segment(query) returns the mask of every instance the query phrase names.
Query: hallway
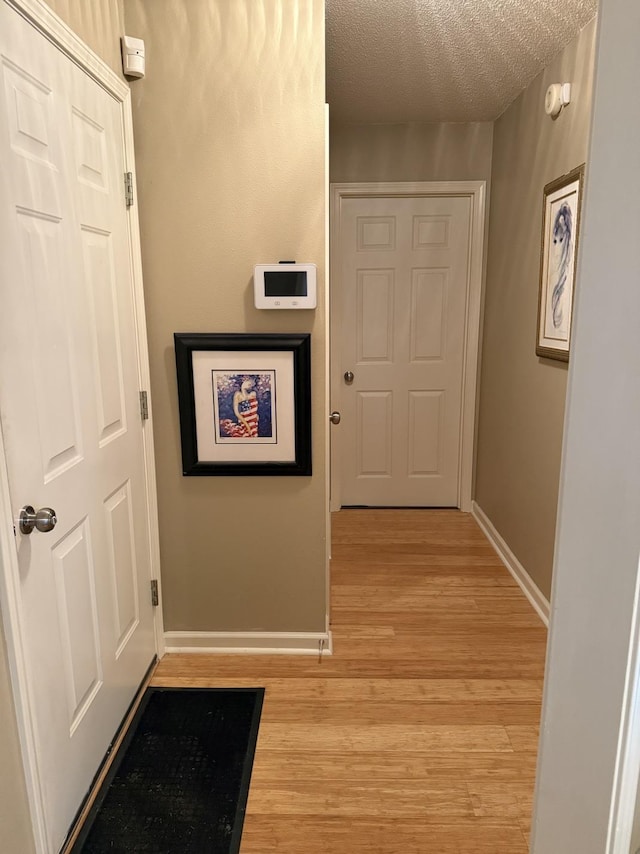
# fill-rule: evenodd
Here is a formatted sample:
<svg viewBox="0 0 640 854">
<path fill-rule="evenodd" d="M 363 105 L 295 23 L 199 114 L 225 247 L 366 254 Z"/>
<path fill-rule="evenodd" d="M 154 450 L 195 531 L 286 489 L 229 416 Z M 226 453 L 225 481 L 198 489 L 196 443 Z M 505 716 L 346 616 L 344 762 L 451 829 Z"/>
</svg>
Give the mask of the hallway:
<svg viewBox="0 0 640 854">
<path fill-rule="evenodd" d="M 241 850 L 243 854 L 507 854 L 526 854 L 536 765 L 537 737 L 545 659 L 546 629 L 470 516 L 455 510 L 345 510 L 333 515 L 332 606 L 333 656 L 167 655 L 158 666 L 152 685 L 266 686 L 266 693 Z"/>
</svg>

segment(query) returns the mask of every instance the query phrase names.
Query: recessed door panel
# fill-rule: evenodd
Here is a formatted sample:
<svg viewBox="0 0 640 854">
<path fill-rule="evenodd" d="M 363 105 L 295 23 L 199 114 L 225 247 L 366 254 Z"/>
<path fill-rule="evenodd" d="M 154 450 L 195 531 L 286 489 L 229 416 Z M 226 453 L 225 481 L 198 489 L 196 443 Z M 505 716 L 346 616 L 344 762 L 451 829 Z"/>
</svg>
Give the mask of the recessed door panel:
<svg viewBox="0 0 640 854">
<path fill-rule="evenodd" d="M 391 446 L 391 437 L 393 394 L 388 391 L 371 391 L 358 394 L 357 419 L 357 426 L 359 439 L 358 446 L 358 477 L 390 477 L 392 471 Z"/>
<path fill-rule="evenodd" d="M 444 354 L 446 327 L 446 303 L 448 270 L 435 270 L 413 269 L 412 274 L 411 303 L 411 337 L 410 358 L 412 362 L 436 360 L 441 360 Z"/>
<path fill-rule="evenodd" d="M 444 409 L 444 391 L 412 391 L 409 395 L 409 432 L 408 455 L 408 473 L 410 477 L 423 476 L 430 476 L 439 474 L 442 463 L 441 446 L 442 420 Z"/>
<path fill-rule="evenodd" d="M 396 222 L 395 217 L 359 217 L 357 221 L 357 251 L 387 251 L 396 249 Z"/>
<path fill-rule="evenodd" d="M 102 684 L 102 672 L 94 568 L 91 548 L 88 521 L 85 519 L 69 532 L 52 550 L 53 569 L 56 583 L 59 629 L 65 662 L 65 677 L 69 710 L 69 731 L 71 736 L 81 720 Z"/>
<path fill-rule="evenodd" d="M 136 581 L 137 573 L 134 538 L 133 514 L 131 500 L 131 486 L 128 481 L 106 499 L 105 504 L 109 542 L 109 555 L 112 583 L 116 605 L 115 635 L 116 639 L 116 656 L 119 656 L 131 634 L 135 629 L 138 619 L 138 601 Z"/>
<path fill-rule="evenodd" d="M 50 144 L 50 130 L 51 90 L 41 81 L 3 56 L 2 60 L 5 86 L 10 143 L 15 153 L 33 159 L 49 166 L 54 166 L 53 154 Z"/>
<path fill-rule="evenodd" d="M 82 459 L 76 365 L 76 359 L 65 297 L 63 258 L 65 252 L 63 223 L 58 219 L 31 211 L 19 210 L 17 216 L 18 231 L 20 235 L 24 276 L 23 300 L 30 313 L 29 331 L 30 347 L 40 441 L 44 483 L 49 482 Z"/>
<path fill-rule="evenodd" d="M 84 272 L 89 294 L 94 347 L 95 384 L 98 412 L 98 440 L 101 445 L 116 437 L 126 429 L 121 349 L 119 336 L 117 294 L 114 270 L 112 236 L 108 233 L 86 227 L 82 228 Z"/>
<path fill-rule="evenodd" d="M 449 248 L 450 217 L 446 216 L 415 216 L 413 219 L 413 249 L 432 248 Z"/>
<path fill-rule="evenodd" d="M 74 148 L 76 159 L 76 167 L 77 177 L 79 181 L 104 192 L 108 192 L 108 174 L 106 166 L 106 148 L 105 129 L 98 122 L 86 115 L 75 106 L 72 111 L 73 117 L 74 139 Z"/>
<path fill-rule="evenodd" d="M 393 358 L 393 328 L 394 282 L 392 270 L 359 270 L 357 276 L 357 327 L 356 331 L 357 341 L 357 365 L 366 362 L 391 362 Z"/>
</svg>

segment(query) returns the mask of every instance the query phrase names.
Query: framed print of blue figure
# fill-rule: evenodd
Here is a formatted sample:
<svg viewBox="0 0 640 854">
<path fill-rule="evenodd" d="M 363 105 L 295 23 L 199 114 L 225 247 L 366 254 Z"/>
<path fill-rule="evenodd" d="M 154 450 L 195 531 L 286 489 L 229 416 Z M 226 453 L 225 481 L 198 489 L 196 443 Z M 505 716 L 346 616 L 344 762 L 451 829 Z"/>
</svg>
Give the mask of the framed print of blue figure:
<svg viewBox="0 0 640 854">
<path fill-rule="evenodd" d="M 543 225 L 536 353 L 540 356 L 566 361 L 569 357 L 573 300 L 584 168 L 584 164 L 545 186 L 543 197 Z"/>
<path fill-rule="evenodd" d="M 174 333 L 177 375 L 183 471 L 183 475 L 311 475 L 310 335 Z"/>
<path fill-rule="evenodd" d="M 218 443 L 241 443 L 246 442 L 265 443 L 277 443 L 277 422 L 275 409 L 276 397 L 276 371 L 250 371 L 235 373 L 213 370 L 212 375 L 215 431 L 214 440 Z"/>
</svg>

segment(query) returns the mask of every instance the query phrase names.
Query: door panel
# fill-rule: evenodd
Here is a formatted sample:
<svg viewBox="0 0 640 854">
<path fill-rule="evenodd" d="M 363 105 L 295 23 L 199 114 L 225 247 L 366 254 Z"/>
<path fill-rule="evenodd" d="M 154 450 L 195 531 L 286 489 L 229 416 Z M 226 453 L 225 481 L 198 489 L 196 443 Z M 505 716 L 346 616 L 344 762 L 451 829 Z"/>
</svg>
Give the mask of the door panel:
<svg viewBox="0 0 640 854">
<path fill-rule="evenodd" d="M 389 392 L 365 392 L 358 393 L 357 400 L 357 431 L 362 440 L 358 447 L 358 476 L 362 478 L 371 476 L 382 477 L 390 477 L 392 472 L 392 421 L 393 395 Z M 370 429 L 370 425 L 375 425 L 375 429 Z"/>
<path fill-rule="evenodd" d="M 135 534 L 131 493 L 131 484 L 129 479 L 104 501 L 109 551 L 109 568 L 114 593 L 115 617 L 116 659 L 120 656 L 132 631 L 134 631 L 139 620 L 139 606 L 137 586 L 138 569 L 135 551 Z"/>
<path fill-rule="evenodd" d="M 359 270 L 357 281 L 357 306 L 356 325 L 357 359 L 358 363 L 370 362 L 391 362 L 393 349 L 394 270 Z"/>
<path fill-rule="evenodd" d="M 89 295 L 89 314 L 94 347 L 95 384 L 99 446 L 116 438 L 126 430 L 126 420 L 124 400 L 124 385 L 118 321 L 117 300 L 111 235 L 84 227 L 80 228 L 83 247 L 83 272 Z"/>
<path fill-rule="evenodd" d="M 442 427 L 442 417 L 445 410 L 444 392 L 440 391 L 414 391 L 409 393 L 409 421 L 408 472 L 410 477 L 436 475 L 440 474 Z"/>
<path fill-rule="evenodd" d="M 4 3 L 0 1 L 0 157 L 0 285 L 3 311 L 0 315 L 0 414 L 14 515 L 25 504 L 54 507 L 59 521 L 51 533 L 16 534 L 20 595 L 20 612 L 49 849 L 57 852 L 105 752 L 155 654 L 153 615 L 149 592 L 150 563 L 142 424 L 140 420 L 137 345 L 128 225 L 123 186 L 124 163 L 122 106 Z"/>
<path fill-rule="evenodd" d="M 468 291 L 471 204 L 468 197 L 421 197 L 358 197 L 342 199 L 340 211 L 341 373 L 353 371 L 354 383 L 342 387 L 340 439 L 342 447 L 341 483 L 342 505 L 397 506 L 458 506 L 465 329 Z"/>
<path fill-rule="evenodd" d="M 75 730 L 103 681 L 99 635 L 98 610 L 95 587 L 95 572 L 91 552 L 88 519 L 69 532 L 52 550 L 52 567 L 55 580 L 58 626 L 62 647 L 70 730 Z"/>
<path fill-rule="evenodd" d="M 447 316 L 446 311 L 446 296 L 448 288 L 448 270 L 436 270 L 414 269 L 412 273 L 411 304 L 411 331 L 410 358 L 411 362 L 442 360 L 444 354 Z"/>
</svg>

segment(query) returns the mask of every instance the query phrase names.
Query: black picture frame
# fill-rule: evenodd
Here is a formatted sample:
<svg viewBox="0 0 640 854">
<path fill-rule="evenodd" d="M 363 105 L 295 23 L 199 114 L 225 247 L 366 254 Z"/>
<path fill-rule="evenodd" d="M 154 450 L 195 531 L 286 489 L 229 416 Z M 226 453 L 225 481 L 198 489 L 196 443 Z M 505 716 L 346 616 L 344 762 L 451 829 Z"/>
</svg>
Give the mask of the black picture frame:
<svg viewBox="0 0 640 854">
<path fill-rule="evenodd" d="M 307 476 L 312 474 L 311 432 L 311 334 L 174 333 L 180 424 L 183 476 Z"/>
</svg>

